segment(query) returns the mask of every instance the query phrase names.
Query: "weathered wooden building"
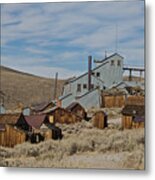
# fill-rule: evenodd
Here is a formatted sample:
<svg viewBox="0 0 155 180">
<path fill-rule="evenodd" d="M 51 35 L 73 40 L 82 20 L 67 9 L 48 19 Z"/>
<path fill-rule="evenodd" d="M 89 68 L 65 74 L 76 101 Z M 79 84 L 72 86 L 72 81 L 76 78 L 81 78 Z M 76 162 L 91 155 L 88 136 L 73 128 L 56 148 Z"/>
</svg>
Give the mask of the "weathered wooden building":
<svg viewBox="0 0 155 180">
<path fill-rule="evenodd" d="M 106 113 L 103 111 L 99 111 L 97 112 L 93 115 L 92 120 L 93 126 L 98 128 L 101 129 L 105 129 L 103 128 L 108 127 L 108 123 L 107 120 L 108 122 L 108 117 Z"/>
<path fill-rule="evenodd" d="M 19 129 L 21 129 L 25 131 L 28 131 L 30 127 L 28 123 L 27 123 L 23 114 L 21 113 L 18 113 L 14 114 L 1 114 L 0 117 L 0 124 L 6 124 L 14 126 L 18 128 Z"/>
<path fill-rule="evenodd" d="M 145 106 L 143 105 L 127 105 L 123 108 L 122 113 L 122 127 L 127 129 L 136 128 L 144 128 L 145 122 Z"/>
<path fill-rule="evenodd" d="M 117 89 L 118 88 L 112 88 L 106 91 L 103 91 L 102 96 L 102 103 L 103 107 L 107 108 L 120 107 L 120 108 L 124 106 L 127 98 L 127 95 L 125 91 Z"/>
<path fill-rule="evenodd" d="M 20 144 L 26 141 L 26 133 L 24 131 L 20 130 L 14 126 L 6 124 L 0 124 L 0 146 L 10 147 L 14 147 L 15 145 Z"/>
<path fill-rule="evenodd" d="M 59 107 L 55 107 L 49 110 L 44 112 L 45 113 L 47 114 L 49 118 L 49 122 L 52 124 L 59 123 L 65 123 L 67 124 L 79 122 L 83 119 L 82 118 L 71 112 L 66 110 L 66 109 Z"/>
<path fill-rule="evenodd" d="M 33 143 L 43 141 L 41 140 L 54 139 L 61 139 L 62 137 L 61 129 L 57 127 L 53 124 L 52 125 L 49 121 L 49 117 L 48 116 L 44 114 L 40 115 L 41 114 L 35 114 L 37 115 L 25 116 L 26 121 L 29 125 L 31 127 L 31 131 L 29 131 L 29 137 Z"/>
<path fill-rule="evenodd" d="M 51 108 L 55 106 L 56 106 L 54 102 L 50 101 L 52 102 L 44 102 L 36 104 L 33 104 L 29 106 L 22 108 L 22 113 L 26 116 L 37 114 L 42 114 L 42 112 Z"/>
<path fill-rule="evenodd" d="M 75 114 L 83 119 L 86 119 L 87 118 L 87 114 L 84 108 L 81 104 L 77 102 L 75 102 L 71 103 L 68 107 L 67 105 L 66 110 Z"/>
</svg>

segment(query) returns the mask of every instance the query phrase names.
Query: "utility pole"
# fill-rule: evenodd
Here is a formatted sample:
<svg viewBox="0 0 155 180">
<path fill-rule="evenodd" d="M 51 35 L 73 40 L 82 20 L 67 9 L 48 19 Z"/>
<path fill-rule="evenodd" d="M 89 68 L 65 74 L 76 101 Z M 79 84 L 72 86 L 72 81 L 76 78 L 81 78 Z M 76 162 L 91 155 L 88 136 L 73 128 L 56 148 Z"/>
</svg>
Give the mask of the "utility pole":
<svg viewBox="0 0 155 180">
<path fill-rule="evenodd" d="M 54 101 L 57 97 L 57 84 L 58 76 L 58 72 L 56 72 L 55 77 L 54 92 Z"/>
</svg>

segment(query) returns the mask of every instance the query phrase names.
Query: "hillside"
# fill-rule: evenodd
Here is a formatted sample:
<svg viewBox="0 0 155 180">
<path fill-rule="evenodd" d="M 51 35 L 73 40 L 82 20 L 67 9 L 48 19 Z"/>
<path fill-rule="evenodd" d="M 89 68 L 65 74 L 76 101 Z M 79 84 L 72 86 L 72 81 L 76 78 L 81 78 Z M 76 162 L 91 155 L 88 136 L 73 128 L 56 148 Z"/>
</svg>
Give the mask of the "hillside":
<svg viewBox="0 0 155 180">
<path fill-rule="evenodd" d="M 53 99 L 54 91 L 54 79 L 44 78 L 21 72 L 2 66 L 0 66 L 0 72 L 1 92 L 5 94 L 4 96 L 3 94 L 4 100 L 4 104 L 7 109 L 13 109 L 17 108 L 22 105 L 26 106 L 37 103 L 44 102 L 48 102 Z M 63 80 L 58 80 L 57 93 L 57 95 L 60 95 L 62 90 L 63 85 L 65 81 Z M 1 96 L 1 102 L 2 100 L 2 94 Z"/>
</svg>

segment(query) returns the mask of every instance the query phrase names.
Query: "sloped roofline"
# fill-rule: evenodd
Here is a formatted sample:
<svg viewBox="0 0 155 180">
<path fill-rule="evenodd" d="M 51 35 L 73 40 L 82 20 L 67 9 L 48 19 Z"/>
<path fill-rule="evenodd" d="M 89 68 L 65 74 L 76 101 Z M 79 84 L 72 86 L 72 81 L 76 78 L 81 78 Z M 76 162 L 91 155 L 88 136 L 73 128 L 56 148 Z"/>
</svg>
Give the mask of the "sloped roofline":
<svg viewBox="0 0 155 180">
<path fill-rule="evenodd" d="M 92 69 L 92 71 L 96 70 L 101 67 L 108 63 L 108 61 L 107 60 L 112 57 L 117 55 L 123 59 L 124 59 L 122 56 L 117 53 L 115 53 L 110 56 L 100 61 L 101 64 L 102 62 L 102 64 Z M 85 73 L 81 75 L 76 78 L 73 79 L 68 82 L 71 83 L 75 81 L 88 74 L 88 72 Z"/>
<path fill-rule="evenodd" d="M 112 57 L 117 55 L 118 56 L 123 59 L 124 59 L 124 57 L 117 53 L 115 53 L 105 58 L 100 61 L 95 61 L 93 62 L 97 62 L 101 63 L 107 60 Z"/>
</svg>

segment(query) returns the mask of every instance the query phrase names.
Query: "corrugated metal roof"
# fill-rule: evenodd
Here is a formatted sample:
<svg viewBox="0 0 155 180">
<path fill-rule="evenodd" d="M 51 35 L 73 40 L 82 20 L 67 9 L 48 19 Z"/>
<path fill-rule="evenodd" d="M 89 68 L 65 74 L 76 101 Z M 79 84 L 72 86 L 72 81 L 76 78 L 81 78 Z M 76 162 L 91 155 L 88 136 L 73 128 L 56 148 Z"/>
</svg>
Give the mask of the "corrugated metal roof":
<svg viewBox="0 0 155 180">
<path fill-rule="evenodd" d="M 0 124 L 10 124 L 15 125 L 19 119 L 21 115 L 20 113 L 16 114 L 1 114 L 0 117 Z"/>
<path fill-rule="evenodd" d="M 25 116 L 25 119 L 26 121 L 32 128 L 39 129 L 46 119 L 47 116 L 45 115 L 32 115 L 30 116 Z"/>
</svg>

